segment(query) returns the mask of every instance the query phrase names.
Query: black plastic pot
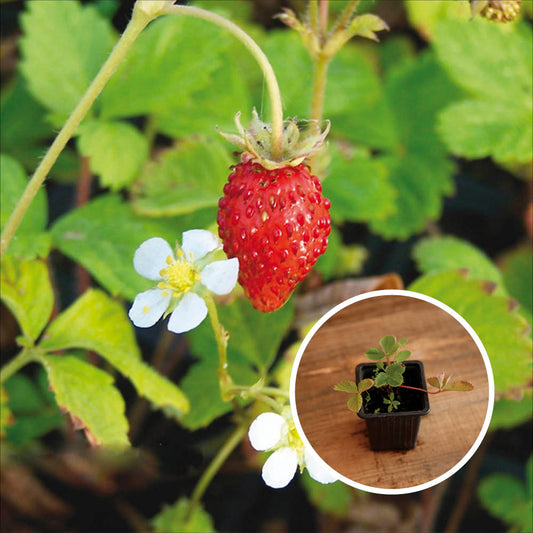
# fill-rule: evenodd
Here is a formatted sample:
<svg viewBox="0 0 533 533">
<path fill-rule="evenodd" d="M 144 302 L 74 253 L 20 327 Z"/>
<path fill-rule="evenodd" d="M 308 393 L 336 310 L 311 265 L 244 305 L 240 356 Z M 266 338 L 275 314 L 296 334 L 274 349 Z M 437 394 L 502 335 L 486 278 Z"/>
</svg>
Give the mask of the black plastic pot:
<svg viewBox="0 0 533 533">
<path fill-rule="evenodd" d="M 407 450 L 415 447 L 420 423 L 420 417 L 429 413 L 430 409 L 428 396 L 426 392 L 417 391 L 406 389 L 401 389 L 403 395 L 409 394 L 409 400 L 412 404 L 411 409 L 407 411 L 397 411 L 390 413 L 377 413 L 365 411 L 365 402 L 357 414 L 366 421 L 371 450 L 375 451 L 390 450 Z M 426 384 L 423 363 L 419 361 L 409 361 L 404 363 L 406 368 L 404 374 L 404 385 L 427 389 Z M 355 370 L 357 383 L 366 378 L 373 378 L 376 363 L 363 363 L 358 365 Z M 377 393 L 376 389 L 371 389 L 371 393 Z"/>
</svg>

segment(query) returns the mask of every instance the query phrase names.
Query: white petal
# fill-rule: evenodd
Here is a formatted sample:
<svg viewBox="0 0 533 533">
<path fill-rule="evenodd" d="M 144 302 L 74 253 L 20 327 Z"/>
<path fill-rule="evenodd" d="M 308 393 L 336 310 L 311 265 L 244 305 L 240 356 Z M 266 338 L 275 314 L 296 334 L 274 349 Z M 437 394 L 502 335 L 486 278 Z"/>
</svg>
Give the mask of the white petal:
<svg viewBox="0 0 533 533">
<path fill-rule="evenodd" d="M 239 262 L 237 258 L 232 258 L 232 259 L 216 261 L 209 264 L 201 271 L 201 283 L 205 286 L 212 292 L 218 295 L 222 295 L 229 294 L 235 286 L 237 281 L 239 270 Z"/>
<path fill-rule="evenodd" d="M 248 437 L 253 448 L 258 451 L 265 451 L 275 446 L 280 441 L 282 429 L 286 422 L 284 418 L 280 415 L 275 413 L 267 412 L 259 415 L 252 423 L 249 428 Z"/>
<path fill-rule="evenodd" d="M 221 245 L 220 241 L 216 235 L 206 230 L 195 229 L 184 232 L 182 236 L 182 244 L 181 246 L 185 254 L 186 259 L 196 261 L 204 257 L 208 253 L 220 247 Z"/>
<path fill-rule="evenodd" d="M 156 323 L 163 315 L 167 308 L 171 297 L 170 291 L 155 289 L 150 289 L 137 295 L 129 311 L 129 316 L 135 326 L 143 328 L 150 327 Z"/>
<path fill-rule="evenodd" d="M 327 484 L 332 483 L 338 480 L 338 478 L 332 469 L 312 450 L 306 447 L 304 451 L 304 458 L 306 467 L 311 477 L 315 480 L 323 484 Z"/>
<path fill-rule="evenodd" d="M 262 471 L 262 475 L 263 479 L 267 485 L 273 488 L 284 488 L 292 479 L 296 471 L 298 465 L 297 452 L 289 447 L 283 447 L 274 452 L 267 460 L 264 465 Z"/>
<path fill-rule="evenodd" d="M 168 329 L 175 333 L 182 333 L 195 328 L 203 321 L 207 314 L 207 307 L 203 299 L 196 294 L 191 292 L 185 294 L 176 308 L 170 316 L 168 324 Z"/>
<path fill-rule="evenodd" d="M 173 259 L 173 253 L 169 244 L 163 239 L 158 237 L 154 237 L 142 243 L 135 252 L 133 261 L 135 270 L 141 275 L 151 280 L 157 280 L 161 279 L 160 270 L 168 266 L 166 261 L 169 256 Z"/>
</svg>

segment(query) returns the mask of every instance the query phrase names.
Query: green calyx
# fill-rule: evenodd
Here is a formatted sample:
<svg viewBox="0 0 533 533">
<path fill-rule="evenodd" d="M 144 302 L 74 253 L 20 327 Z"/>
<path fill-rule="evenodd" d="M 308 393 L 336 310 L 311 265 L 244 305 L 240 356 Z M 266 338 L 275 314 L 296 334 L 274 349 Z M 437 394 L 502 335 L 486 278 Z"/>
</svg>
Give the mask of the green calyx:
<svg viewBox="0 0 533 533">
<path fill-rule="evenodd" d="M 252 119 L 246 131 L 240 121 L 240 112 L 235 115 L 235 123 L 239 134 L 228 134 L 218 131 L 224 138 L 238 147 L 243 151 L 242 157 L 244 161 L 249 161 L 261 164 L 264 168 L 271 170 L 288 166 L 297 166 L 324 146 L 324 142 L 330 128 L 330 124 L 327 120 L 325 129 L 321 132 L 320 125 L 315 121 L 299 121 L 295 118 L 290 118 L 284 121 L 281 142 L 281 158 L 273 158 L 273 146 L 276 141 L 273 137 L 271 125 L 262 121 L 254 107 Z"/>
</svg>

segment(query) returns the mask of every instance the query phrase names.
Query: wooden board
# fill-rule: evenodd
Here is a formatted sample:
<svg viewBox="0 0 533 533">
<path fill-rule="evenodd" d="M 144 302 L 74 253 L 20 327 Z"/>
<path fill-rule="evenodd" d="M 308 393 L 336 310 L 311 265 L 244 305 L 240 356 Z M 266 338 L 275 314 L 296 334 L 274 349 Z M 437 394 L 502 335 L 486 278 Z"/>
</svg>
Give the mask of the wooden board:
<svg viewBox="0 0 533 533">
<path fill-rule="evenodd" d="M 358 302 L 340 311 L 323 324 L 310 341 L 300 361 L 297 373 L 295 394 L 297 414 L 305 435 L 316 452 L 335 470 L 353 481 L 372 487 L 396 489 L 415 486 L 432 480 L 445 473 L 459 462 L 471 448 L 480 433 L 488 407 L 488 377 L 482 356 L 473 340 L 461 324 L 443 310 L 427 302 L 405 296 L 378 296 Z M 424 364 L 426 377 L 435 376 L 444 371 L 455 379 L 469 381 L 475 386 L 471 392 L 446 392 L 429 396 L 431 412 L 422 418 L 416 448 L 408 451 L 371 451 L 366 434 L 366 423 L 345 406 L 350 395 L 332 390 L 335 383 L 347 380 L 355 380 L 354 371 L 356 364 L 369 361 L 363 354 L 368 347 L 378 346 L 380 337 L 390 334 L 410 340 L 406 346 L 412 353 L 411 359 L 421 360 Z"/>
</svg>

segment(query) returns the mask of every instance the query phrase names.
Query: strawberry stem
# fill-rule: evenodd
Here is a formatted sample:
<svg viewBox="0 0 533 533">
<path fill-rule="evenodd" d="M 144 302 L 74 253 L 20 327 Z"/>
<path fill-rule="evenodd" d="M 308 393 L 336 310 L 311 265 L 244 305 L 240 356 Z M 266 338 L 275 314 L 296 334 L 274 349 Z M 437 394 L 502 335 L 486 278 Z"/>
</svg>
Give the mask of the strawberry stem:
<svg viewBox="0 0 533 533">
<path fill-rule="evenodd" d="M 190 500 L 185 516 L 186 522 L 191 517 L 194 510 L 200 502 L 205 491 L 214 477 L 234 450 L 239 444 L 246 434 L 247 421 L 243 421 L 234 431 L 218 452 L 201 476 L 197 483 Z"/>
<path fill-rule="evenodd" d="M 36 169 L 18 202 L 5 225 L 0 238 L 0 258 L 4 254 L 7 247 L 19 226 L 24 216 L 55 162 L 100 93 L 138 36 L 151 20 L 159 15 L 150 16 L 140 8 L 134 8 L 132 19 L 107 59 L 79 101 Z"/>
<path fill-rule="evenodd" d="M 219 321 L 216 305 L 212 297 L 209 295 L 204 298 L 206 303 L 211 324 L 215 335 L 219 356 L 219 363 L 218 372 L 221 394 L 224 401 L 232 400 L 233 396 L 231 390 L 233 383 L 231 377 L 228 372 L 227 351 L 228 334 L 227 333 Z"/>
<path fill-rule="evenodd" d="M 217 25 L 228 31 L 232 34 L 245 46 L 255 59 L 263 72 L 269 93 L 272 117 L 272 159 L 281 161 L 282 155 L 283 114 L 280 90 L 274 71 L 268 59 L 262 50 L 252 38 L 237 25 L 225 18 L 215 13 L 197 7 L 180 5 L 173 5 L 165 8 L 165 13 L 172 14 L 190 16 L 202 19 Z"/>
<path fill-rule="evenodd" d="M 397 388 L 403 388 L 425 392 L 429 394 L 437 394 L 441 392 L 443 392 L 443 390 L 434 391 L 430 391 L 425 389 L 409 386 L 403 385 L 398 385 Z"/>
</svg>

